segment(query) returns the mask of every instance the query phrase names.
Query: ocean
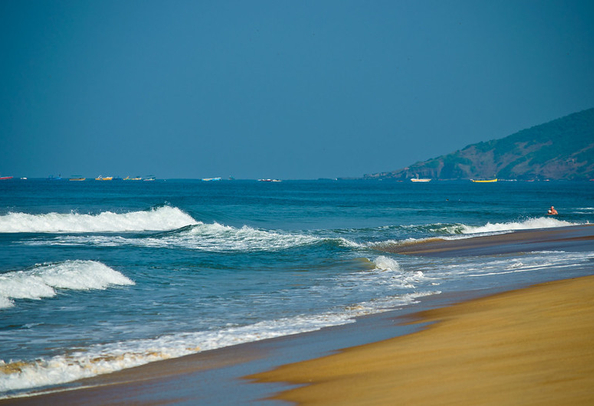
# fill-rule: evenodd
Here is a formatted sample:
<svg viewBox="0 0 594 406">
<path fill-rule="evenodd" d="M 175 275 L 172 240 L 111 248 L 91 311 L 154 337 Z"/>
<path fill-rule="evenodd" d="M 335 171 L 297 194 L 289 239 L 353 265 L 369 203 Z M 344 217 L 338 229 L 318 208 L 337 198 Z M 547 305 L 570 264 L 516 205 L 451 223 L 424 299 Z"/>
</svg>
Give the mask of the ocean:
<svg viewBox="0 0 594 406">
<path fill-rule="evenodd" d="M 161 360 L 233 345 L 351 323 L 359 316 L 404 308 L 427 296 L 521 286 L 594 273 L 594 250 L 521 252 L 513 254 L 453 257 L 424 257 L 386 253 L 382 247 L 436 238 L 461 239 L 520 230 L 588 224 L 594 220 L 594 182 L 502 182 L 483 184 L 461 181 L 420 183 L 381 181 L 341 180 L 262 182 L 243 180 L 205 182 L 198 180 L 110 181 L 11 180 L 0 181 L 0 397 L 25 394 L 29 391 Z M 546 216 L 551 204 L 560 212 L 556 217 Z"/>
</svg>

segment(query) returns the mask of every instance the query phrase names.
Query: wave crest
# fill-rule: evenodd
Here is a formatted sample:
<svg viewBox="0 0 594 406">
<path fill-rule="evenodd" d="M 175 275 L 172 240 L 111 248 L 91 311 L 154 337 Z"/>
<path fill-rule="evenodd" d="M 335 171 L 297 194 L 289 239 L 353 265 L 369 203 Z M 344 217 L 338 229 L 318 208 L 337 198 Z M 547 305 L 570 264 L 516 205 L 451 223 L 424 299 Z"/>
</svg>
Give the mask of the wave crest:
<svg viewBox="0 0 594 406">
<path fill-rule="evenodd" d="M 377 268 L 378 269 L 386 271 L 401 271 L 401 268 L 399 263 L 394 259 L 384 256 L 378 256 L 373 262 Z"/>
<path fill-rule="evenodd" d="M 14 306 L 13 299 L 39 299 L 56 296 L 56 289 L 89 290 L 102 290 L 113 285 L 134 285 L 134 282 L 119 272 L 99 262 L 93 261 L 72 260 L 64 262 L 37 265 L 32 269 L 21 271 L 13 271 L 0 275 L 0 309 Z"/>
<path fill-rule="evenodd" d="M 324 238 L 304 233 L 286 232 L 258 229 L 246 226 L 238 228 L 217 223 L 207 224 L 199 222 L 195 224 L 168 232 L 156 234 L 149 236 L 95 235 L 75 235 L 57 236 L 51 239 L 25 241 L 24 244 L 31 245 L 95 246 L 104 247 L 127 246 L 154 248 L 187 249 L 211 252 L 276 251 L 332 241 Z"/>
<path fill-rule="evenodd" d="M 216 252 L 239 251 L 273 251 L 287 249 L 316 243 L 320 241 L 319 237 L 296 233 L 281 232 L 257 229 L 245 225 L 240 228 L 215 223 L 209 224 L 200 223 L 178 232 L 153 237 L 139 238 L 119 239 L 119 243 L 150 247 L 165 248 L 180 248 Z"/>
<path fill-rule="evenodd" d="M 459 232 L 463 234 L 490 233 L 505 232 L 509 231 L 530 229 L 551 228 L 570 226 L 578 224 L 560 220 L 551 217 L 549 218 L 542 217 L 538 218 L 531 218 L 520 222 L 492 223 L 488 222 L 485 226 L 474 226 L 460 225 Z"/>
<path fill-rule="evenodd" d="M 75 212 L 67 213 L 49 213 L 43 214 L 9 213 L 0 217 L 0 233 L 76 233 L 162 231 L 177 229 L 185 226 L 198 224 L 193 218 L 176 207 L 163 206 L 146 211 L 139 211 L 124 213 L 115 213 L 108 211 L 94 215 L 88 214 L 80 214 Z"/>
</svg>

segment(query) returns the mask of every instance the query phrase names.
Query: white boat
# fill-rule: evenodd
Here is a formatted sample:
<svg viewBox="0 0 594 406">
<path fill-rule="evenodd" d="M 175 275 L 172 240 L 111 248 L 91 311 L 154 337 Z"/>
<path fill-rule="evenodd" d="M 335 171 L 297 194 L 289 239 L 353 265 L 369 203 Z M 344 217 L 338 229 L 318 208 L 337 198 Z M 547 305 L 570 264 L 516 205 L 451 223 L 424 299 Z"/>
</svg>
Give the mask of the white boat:
<svg viewBox="0 0 594 406">
<path fill-rule="evenodd" d="M 429 178 L 420 178 L 416 177 L 418 178 L 411 178 L 410 180 L 413 182 L 429 182 L 433 179 Z"/>
</svg>

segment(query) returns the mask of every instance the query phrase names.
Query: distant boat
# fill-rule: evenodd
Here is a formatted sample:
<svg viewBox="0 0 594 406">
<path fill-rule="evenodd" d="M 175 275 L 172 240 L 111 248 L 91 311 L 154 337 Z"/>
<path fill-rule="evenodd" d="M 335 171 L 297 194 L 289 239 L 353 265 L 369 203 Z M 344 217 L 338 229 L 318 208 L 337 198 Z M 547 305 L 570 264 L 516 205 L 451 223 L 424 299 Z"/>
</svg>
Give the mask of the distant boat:
<svg viewBox="0 0 594 406">
<path fill-rule="evenodd" d="M 279 179 L 258 179 L 259 182 L 281 182 L 281 180 Z"/>
<path fill-rule="evenodd" d="M 472 182 L 477 183 L 493 183 L 498 181 L 498 179 L 496 178 L 494 179 L 471 179 Z"/>
<path fill-rule="evenodd" d="M 127 177 L 122 180 L 124 180 L 141 181 L 142 179 L 142 178 L 138 176 L 139 177 L 132 177 L 132 178 L 128 176 Z"/>
<path fill-rule="evenodd" d="M 156 180 L 154 176 L 150 175 L 146 178 L 142 180 L 145 181 L 154 181 Z"/>
<path fill-rule="evenodd" d="M 100 181 L 109 181 L 113 180 L 113 177 L 106 177 L 100 176 L 96 178 L 95 179 L 95 180 Z"/>
<path fill-rule="evenodd" d="M 73 175 L 73 177 L 69 178 L 69 181 L 85 181 L 86 179 L 87 178 L 77 175 Z"/>
<path fill-rule="evenodd" d="M 13 178 L 13 176 L 2 176 L 4 177 L 0 177 L 0 180 L 8 180 Z"/>
<path fill-rule="evenodd" d="M 410 180 L 413 182 L 420 182 L 424 183 L 432 181 L 431 180 L 431 178 L 419 178 L 419 176 L 417 173 L 416 178 L 411 178 Z"/>
<path fill-rule="evenodd" d="M 220 181 L 223 179 L 220 177 L 217 177 L 213 178 L 204 178 L 201 180 L 207 182 L 212 181 Z"/>
</svg>

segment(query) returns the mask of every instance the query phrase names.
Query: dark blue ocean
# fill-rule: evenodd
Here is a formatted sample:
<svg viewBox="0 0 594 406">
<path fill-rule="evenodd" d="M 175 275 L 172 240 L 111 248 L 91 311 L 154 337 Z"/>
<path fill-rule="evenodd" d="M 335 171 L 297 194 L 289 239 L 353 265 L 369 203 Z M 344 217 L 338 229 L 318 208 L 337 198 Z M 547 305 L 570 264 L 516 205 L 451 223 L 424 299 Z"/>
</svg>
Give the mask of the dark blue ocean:
<svg viewBox="0 0 594 406">
<path fill-rule="evenodd" d="M 594 219 L 594 182 L 502 182 L 483 184 L 469 182 L 307 181 L 276 182 L 175 180 L 135 181 L 11 180 L 0 181 L 0 395 L 3 396 L 192 353 L 353 322 L 355 317 L 405 307 L 425 296 L 529 284 L 593 273 L 594 248 L 586 252 L 554 251 L 454 258 L 415 257 L 384 253 L 382 246 L 437 237 L 451 239 L 529 229 L 591 223 Z M 545 215 L 552 204 L 560 213 L 555 218 Z"/>
</svg>

